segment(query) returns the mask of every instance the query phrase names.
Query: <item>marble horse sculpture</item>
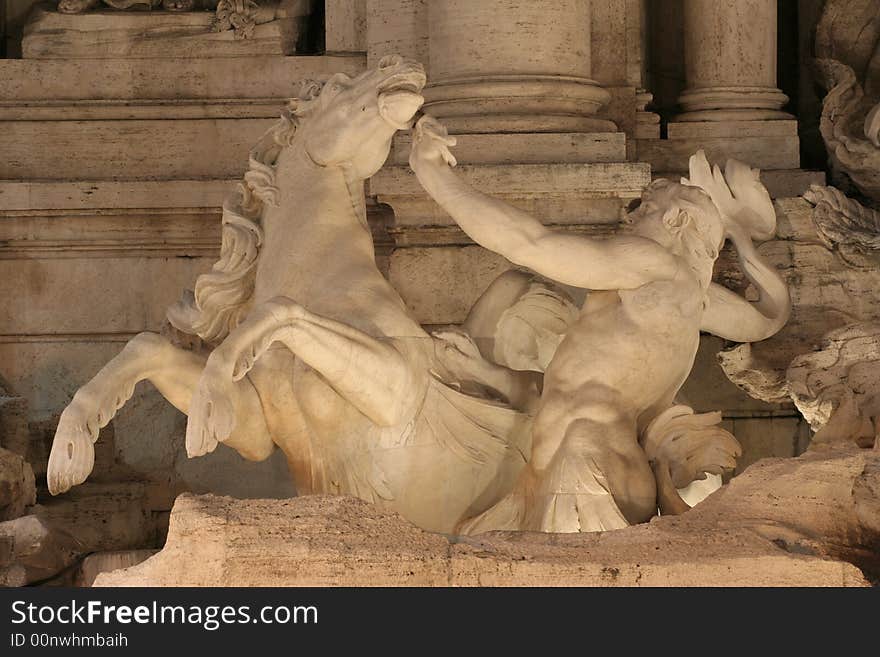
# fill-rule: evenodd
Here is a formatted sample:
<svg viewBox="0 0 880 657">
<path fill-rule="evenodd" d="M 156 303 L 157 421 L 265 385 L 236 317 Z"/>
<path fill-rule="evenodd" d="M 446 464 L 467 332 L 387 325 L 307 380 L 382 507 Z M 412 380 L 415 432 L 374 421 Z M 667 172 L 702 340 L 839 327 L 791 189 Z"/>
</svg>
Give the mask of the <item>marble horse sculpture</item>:
<svg viewBox="0 0 880 657">
<path fill-rule="evenodd" d="M 538 398 L 534 377 L 514 375 L 492 385 L 500 367 L 479 362 L 472 377 L 457 338 L 434 338 L 424 331 L 376 266 L 373 241 L 366 218 L 364 182 L 385 163 L 395 131 L 408 128 L 423 99 L 424 72 L 420 65 L 392 55 L 354 80 L 339 73 L 293 102 L 282 120 L 262 138 L 251 152 L 249 169 L 234 196 L 223 206 L 221 259 L 168 314 L 170 324 L 214 347 L 207 356 L 181 348 L 154 332 L 139 334 L 89 382 L 78 390 L 60 418 L 48 465 L 49 490 L 56 495 L 85 480 L 94 466 L 94 441 L 141 380 L 148 380 L 178 409 L 188 415 L 186 446 L 189 457 L 207 454 L 222 442 L 250 460 L 263 460 L 278 446 L 284 451 L 299 493 L 349 494 L 392 507 L 425 528 L 450 532 L 459 521 L 489 507 L 511 485 L 528 452 L 530 416 L 528 406 Z M 498 391 L 510 379 L 524 381 L 516 390 Z"/>
</svg>

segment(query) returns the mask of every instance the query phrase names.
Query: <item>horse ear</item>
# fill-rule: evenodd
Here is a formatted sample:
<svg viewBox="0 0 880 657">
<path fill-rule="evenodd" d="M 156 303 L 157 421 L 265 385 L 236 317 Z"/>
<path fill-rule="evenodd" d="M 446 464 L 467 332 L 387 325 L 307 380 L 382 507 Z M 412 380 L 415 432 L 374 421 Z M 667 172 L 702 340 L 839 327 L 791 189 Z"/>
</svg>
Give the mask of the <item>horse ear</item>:
<svg viewBox="0 0 880 657">
<path fill-rule="evenodd" d="M 691 222 L 691 217 L 687 211 L 675 205 L 666 210 L 662 218 L 662 222 L 668 231 L 675 233 L 680 232 L 685 226 Z"/>
</svg>

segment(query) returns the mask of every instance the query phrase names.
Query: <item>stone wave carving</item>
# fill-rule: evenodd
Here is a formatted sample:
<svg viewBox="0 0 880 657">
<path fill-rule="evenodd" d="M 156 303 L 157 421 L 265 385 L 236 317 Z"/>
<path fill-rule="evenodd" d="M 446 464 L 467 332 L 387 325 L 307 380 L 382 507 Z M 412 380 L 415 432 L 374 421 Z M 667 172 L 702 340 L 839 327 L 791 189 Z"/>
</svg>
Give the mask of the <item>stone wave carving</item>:
<svg viewBox="0 0 880 657">
<path fill-rule="evenodd" d="M 877 433 L 880 428 L 880 324 L 868 322 L 856 324 L 833 331 L 826 335 L 819 349 L 795 358 L 787 372 L 788 389 L 792 399 L 815 433 L 810 449 L 823 448 L 836 444 L 856 444 L 862 447 L 880 449 Z"/>
<path fill-rule="evenodd" d="M 866 208 L 857 201 L 848 197 L 838 189 L 830 186 L 812 185 L 809 191 L 803 195 L 806 200 L 815 206 L 812 215 L 813 220 L 819 238 L 825 246 L 832 250 L 837 250 L 849 265 L 876 267 L 880 261 L 880 212 L 871 208 Z"/>
<path fill-rule="evenodd" d="M 877 17 L 877 8 L 875 0 L 827 0 L 817 27 L 815 38 L 816 70 L 819 81 L 828 91 L 823 103 L 820 130 L 828 151 L 836 183 L 840 183 L 841 174 L 847 176 L 861 193 L 876 201 L 880 201 L 880 150 L 878 146 L 878 108 L 880 104 L 880 21 Z"/>
</svg>

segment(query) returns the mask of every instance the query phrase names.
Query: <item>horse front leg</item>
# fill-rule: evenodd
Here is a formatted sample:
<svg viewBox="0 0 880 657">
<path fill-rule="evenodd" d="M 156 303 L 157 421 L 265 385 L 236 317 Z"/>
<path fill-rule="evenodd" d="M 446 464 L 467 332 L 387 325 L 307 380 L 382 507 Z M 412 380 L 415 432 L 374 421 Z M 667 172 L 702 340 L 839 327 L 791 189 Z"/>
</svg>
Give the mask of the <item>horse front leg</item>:
<svg viewBox="0 0 880 657">
<path fill-rule="evenodd" d="M 235 428 L 239 419 L 230 403 L 229 391 L 234 382 L 243 378 L 263 353 L 275 342 L 280 342 L 300 360 L 318 372 L 334 390 L 378 426 L 395 426 L 412 414 L 420 394 L 416 369 L 390 341 L 382 341 L 342 323 L 315 315 L 287 297 L 277 297 L 256 308 L 224 341 L 209 357 L 194 400 L 187 429 L 187 449 L 191 454 L 210 450 Z"/>
<path fill-rule="evenodd" d="M 94 465 L 94 443 L 98 438 L 100 428 L 106 425 L 132 395 L 137 382 L 149 380 L 171 404 L 184 413 L 188 412 L 193 393 L 201 376 L 205 361 L 203 356 L 178 348 L 165 338 L 157 334 L 145 332 L 137 335 L 87 383 L 79 389 L 60 417 L 48 463 L 47 480 L 50 492 L 55 496 L 86 480 Z M 247 419 L 228 443 L 246 457 L 256 461 L 266 458 L 274 448 L 263 419 L 259 397 L 251 384 L 245 380 L 233 392 L 235 404 Z"/>
</svg>

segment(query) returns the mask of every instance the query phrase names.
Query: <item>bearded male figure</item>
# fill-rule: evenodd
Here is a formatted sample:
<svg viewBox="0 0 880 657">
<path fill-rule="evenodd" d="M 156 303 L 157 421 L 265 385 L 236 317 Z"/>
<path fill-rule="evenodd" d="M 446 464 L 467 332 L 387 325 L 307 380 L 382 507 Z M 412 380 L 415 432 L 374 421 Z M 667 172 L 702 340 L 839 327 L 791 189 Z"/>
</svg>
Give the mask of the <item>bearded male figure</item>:
<svg viewBox="0 0 880 657">
<path fill-rule="evenodd" d="M 644 194 L 641 206 L 627 217 L 632 230 L 605 240 L 550 230 L 533 216 L 471 188 L 452 171 L 455 160 L 448 148 L 456 143 L 435 119 L 425 116 L 415 128 L 410 164 L 425 190 L 475 242 L 553 281 L 590 291 L 546 369 L 542 393 L 533 428 L 531 455 L 513 490 L 493 507 L 459 527 L 463 534 L 495 529 L 565 532 L 606 530 L 646 521 L 657 512 L 658 483 L 643 444 L 651 422 L 666 416 L 692 367 L 702 330 L 736 342 L 754 342 L 773 336 L 785 323 L 791 309 L 786 283 L 757 254 L 751 238 L 768 239 L 775 231 L 775 211 L 755 172 L 740 162 L 728 161 L 725 177 L 717 167 L 712 171 L 702 152 L 692 157 L 690 180 L 654 182 Z M 734 242 L 743 271 L 761 296 L 752 303 L 712 281 L 713 265 L 726 239 Z M 715 463 L 729 468 L 729 455 L 716 453 Z"/>
</svg>

